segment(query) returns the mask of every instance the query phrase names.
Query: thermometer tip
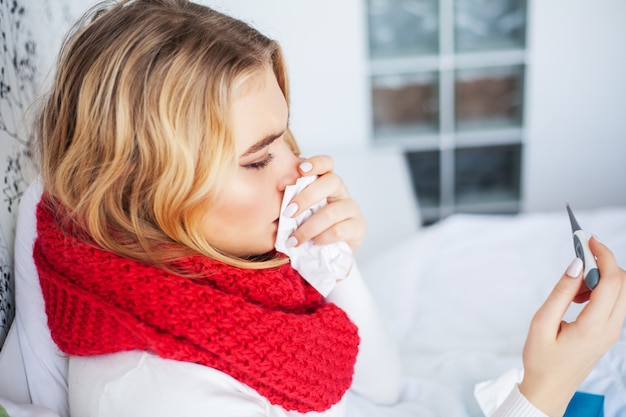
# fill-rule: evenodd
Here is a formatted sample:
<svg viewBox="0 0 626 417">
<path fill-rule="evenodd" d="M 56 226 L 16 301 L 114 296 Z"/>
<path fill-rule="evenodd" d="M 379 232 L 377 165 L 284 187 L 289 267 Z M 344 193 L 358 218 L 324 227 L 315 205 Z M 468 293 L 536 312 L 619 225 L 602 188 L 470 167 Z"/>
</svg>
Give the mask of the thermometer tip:
<svg viewBox="0 0 626 417">
<path fill-rule="evenodd" d="M 569 202 L 566 206 L 570 221 L 572 229 L 572 233 L 578 230 L 582 230 L 582 229 L 578 223 L 570 207 Z"/>
</svg>

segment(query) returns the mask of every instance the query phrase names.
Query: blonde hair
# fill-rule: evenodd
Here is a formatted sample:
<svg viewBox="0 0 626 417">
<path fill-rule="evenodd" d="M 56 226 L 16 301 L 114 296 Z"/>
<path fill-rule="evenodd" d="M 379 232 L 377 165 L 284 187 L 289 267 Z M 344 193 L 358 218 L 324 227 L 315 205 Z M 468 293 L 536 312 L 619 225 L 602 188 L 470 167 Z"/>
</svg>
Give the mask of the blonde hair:
<svg viewBox="0 0 626 417">
<path fill-rule="evenodd" d="M 68 36 L 62 48 L 53 85 L 37 123 L 41 172 L 47 194 L 64 209 L 59 220 L 84 232 L 96 245 L 121 256 L 167 267 L 172 261 L 188 255 L 201 254 L 241 267 L 260 268 L 284 263 L 284 259 L 253 260 L 237 258 L 214 249 L 201 234 L 206 208 L 219 197 L 220 186 L 236 165 L 235 145 L 229 131 L 231 101 L 238 87 L 268 67 L 272 68 L 285 98 L 289 102 L 286 68 L 280 46 L 245 23 L 206 7 L 183 0 L 130 0 L 107 6 L 102 4 L 88 12 Z M 294 152 L 300 152 L 289 130 L 286 137 Z"/>
</svg>

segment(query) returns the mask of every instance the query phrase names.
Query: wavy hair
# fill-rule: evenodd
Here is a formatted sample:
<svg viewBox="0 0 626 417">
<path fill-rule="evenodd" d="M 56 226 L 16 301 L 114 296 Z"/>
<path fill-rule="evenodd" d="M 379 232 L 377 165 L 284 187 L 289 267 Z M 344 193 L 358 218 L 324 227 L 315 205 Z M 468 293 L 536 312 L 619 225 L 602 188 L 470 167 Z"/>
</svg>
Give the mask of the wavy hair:
<svg viewBox="0 0 626 417">
<path fill-rule="evenodd" d="M 286 260 L 273 258 L 260 260 L 241 259 L 219 251 L 208 243 L 201 233 L 206 207 L 218 198 L 223 180 L 236 167 L 235 145 L 229 131 L 231 103 L 238 87 L 267 68 L 272 68 L 288 104 L 289 95 L 285 62 L 279 45 L 245 23 L 206 7 L 183 0 L 130 0 L 113 4 L 101 3 L 86 13 L 68 35 L 61 49 L 51 90 L 45 100 L 36 125 L 41 174 L 46 192 L 56 204 L 60 222 L 84 232 L 96 245 L 121 256 L 165 267 L 180 257 L 201 254 L 236 266 L 256 268 L 278 265 Z M 300 153 L 289 130 L 285 137 L 295 153 Z"/>
</svg>

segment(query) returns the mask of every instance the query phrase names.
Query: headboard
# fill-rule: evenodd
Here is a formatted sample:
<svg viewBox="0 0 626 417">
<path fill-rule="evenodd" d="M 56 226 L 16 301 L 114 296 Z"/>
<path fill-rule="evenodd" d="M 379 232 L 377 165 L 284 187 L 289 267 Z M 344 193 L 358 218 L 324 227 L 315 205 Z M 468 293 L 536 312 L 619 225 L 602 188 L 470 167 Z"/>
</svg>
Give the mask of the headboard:
<svg viewBox="0 0 626 417">
<path fill-rule="evenodd" d="M 35 55 L 36 51 L 35 43 L 26 24 L 26 10 L 22 1 L 0 2 L 0 20 L 3 34 L 0 52 L 0 174 L 1 178 L 0 221 L 0 346 L 2 346 L 15 312 L 14 298 L 13 245 L 17 207 L 20 197 L 27 185 L 25 174 L 29 165 L 28 138 L 26 131 L 25 113 L 34 97 L 37 71 Z"/>
</svg>

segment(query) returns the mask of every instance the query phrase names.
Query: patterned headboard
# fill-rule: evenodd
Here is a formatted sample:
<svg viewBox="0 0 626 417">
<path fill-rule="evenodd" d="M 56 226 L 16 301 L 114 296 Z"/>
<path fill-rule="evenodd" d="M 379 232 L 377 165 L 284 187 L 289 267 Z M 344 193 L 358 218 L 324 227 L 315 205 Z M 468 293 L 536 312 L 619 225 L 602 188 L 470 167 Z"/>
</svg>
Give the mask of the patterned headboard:
<svg viewBox="0 0 626 417">
<path fill-rule="evenodd" d="M 31 136 L 32 115 L 35 103 L 51 78 L 52 68 L 64 35 L 75 21 L 84 11 L 99 0 L 44 0 L 38 1 L 13 0 L 0 2 L 0 153 L 0 349 L 3 343 L 15 313 L 13 266 L 13 246 L 17 209 L 21 196 L 35 173 L 32 161 Z"/>
<path fill-rule="evenodd" d="M 27 184 L 26 173 L 30 161 L 29 154 L 29 136 L 27 132 L 27 122 L 24 116 L 34 96 L 36 80 L 35 43 L 32 37 L 26 29 L 25 21 L 26 13 L 21 1 L 0 2 L 0 17 L 2 36 L 0 40 L 2 47 L 0 51 L 0 173 L 1 177 L 0 210 L 0 347 L 4 341 L 15 312 L 13 268 L 13 244 L 17 208 L 20 197 Z"/>
</svg>

